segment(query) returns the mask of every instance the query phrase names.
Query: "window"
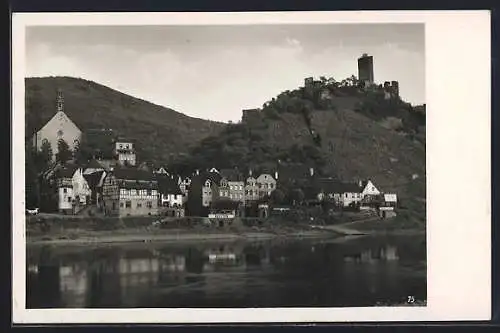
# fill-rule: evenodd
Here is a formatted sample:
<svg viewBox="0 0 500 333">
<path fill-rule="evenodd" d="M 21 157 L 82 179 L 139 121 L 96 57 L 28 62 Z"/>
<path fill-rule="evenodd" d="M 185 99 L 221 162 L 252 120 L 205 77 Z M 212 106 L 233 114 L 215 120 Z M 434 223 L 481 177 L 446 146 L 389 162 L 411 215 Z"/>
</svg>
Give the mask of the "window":
<svg viewBox="0 0 500 333">
<path fill-rule="evenodd" d="M 137 191 L 135 189 L 131 189 L 130 191 L 130 195 L 137 195 Z"/>
<path fill-rule="evenodd" d="M 123 208 L 124 207 L 124 203 L 122 202 L 120 202 L 120 207 Z"/>
<path fill-rule="evenodd" d="M 274 188 L 274 184 L 271 183 L 270 186 L 271 189 Z"/>
<path fill-rule="evenodd" d="M 122 149 L 123 148 L 123 144 L 119 144 L 119 148 Z"/>
<path fill-rule="evenodd" d="M 71 202 L 72 198 L 70 197 L 67 198 L 68 202 Z"/>
<path fill-rule="evenodd" d="M 147 202 L 147 207 L 151 209 L 152 207 L 152 202 L 150 201 Z"/>
<path fill-rule="evenodd" d="M 65 188 L 63 188 L 63 193 L 67 193 L 67 189 Z"/>
<path fill-rule="evenodd" d="M 125 206 L 126 204 L 126 208 L 131 208 L 131 201 L 126 201 Z"/>
<path fill-rule="evenodd" d="M 152 193 L 151 189 L 148 189 L 147 191 L 147 195 L 150 195 L 148 196 L 152 195 Z"/>
<path fill-rule="evenodd" d="M 141 208 L 142 207 L 142 203 L 138 202 L 137 204 L 137 208 Z"/>
</svg>

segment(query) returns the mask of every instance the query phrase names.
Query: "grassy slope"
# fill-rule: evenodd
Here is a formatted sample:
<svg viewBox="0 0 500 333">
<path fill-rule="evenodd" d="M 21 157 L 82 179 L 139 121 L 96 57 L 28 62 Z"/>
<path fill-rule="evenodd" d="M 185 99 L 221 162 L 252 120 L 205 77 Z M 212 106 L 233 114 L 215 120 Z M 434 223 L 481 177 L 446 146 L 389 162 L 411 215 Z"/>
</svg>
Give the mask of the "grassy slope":
<svg viewBox="0 0 500 333">
<path fill-rule="evenodd" d="M 134 139 L 138 142 L 139 160 L 155 158 L 166 162 L 170 154 L 186 153 L 191 146 L 208 136 L 217 134 L 224 126 L 220 123 L 189 117 L 173 110 L 138 99 L 93 82 L 81 79 L 66 77 L 47 77 L 45 78 L 26 78 L 26 105 L 27 133 L 32 132 L 32 128 L 38 128 L 52 117 L 56 113 L 55 104 L 57 89 L 62 89 L 65 101 L 65 111 L 68 115 L 82 130 L 98 128 L 110 128 L 122 135 Z M 33 112 L 39 112 L 38 116 Z"/>
</svg>

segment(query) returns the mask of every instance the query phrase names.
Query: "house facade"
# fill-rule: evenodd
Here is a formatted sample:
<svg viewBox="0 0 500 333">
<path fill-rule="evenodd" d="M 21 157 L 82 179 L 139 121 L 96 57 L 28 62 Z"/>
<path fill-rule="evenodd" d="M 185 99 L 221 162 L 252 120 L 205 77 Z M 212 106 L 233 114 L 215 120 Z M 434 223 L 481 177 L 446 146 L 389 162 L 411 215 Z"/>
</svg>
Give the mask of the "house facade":
<svg viewBox="0 0 500 333">
<path fill-rule="evenodd" d="M 251 176 L 249 176 L 246 181 L 245 188 L 245 201 L 255 201 L 259 199 L 259 187 L 255 178 Z"/>
<path fill-rule="evenodd" d="M 58 209 L 59 213 L 72 214 L 76 213 L 91 202 L 91 190 L 83 174 L 83 169 L 74 165 L 69 165 L 64 167 L 56 172 L 56 182 L 58 205 Z"/>
<path fill-rule="evenodd" d="M 360 181 L 359 184 L 360 185 L 362 198 L 379 196 L 382 193 L 375 186 L 371 180 L 366 180 L 364 181 Z"/>
<path fill-rule="evenodd" d="M 176 181 L 173 176 L 160 175 L 162 176 L 157 175 L 156 180 L 157 178 L 159 189 L 160 199 L 160 203 L 161 207 L 182 207 L 184 203 L 183 197 L 184 197 Z"/>
<path fill-rule="evenodd" d="M 136 154 L 134 144 L 131 140 L 121 139 L 117 139 L 114 145 L 114 153 L 117 160 L 120 165 L 131 166 L 135 166 L 137 161 L 136 160 Z"/>
<path fill-rule="evenodd" d="M 117 168 L 106 175 L 103 186 L 103 208 L 105 215 L 112 216 L 135 216 L 156 215 L 158 212 L 158 203 L 159 199 L 158 184 L 152 173 L 146 171 L 135 169 L 125 169 Z"/>
<path fill-rule="evenodd" d="M 53 154 L 52 159 L 54 160 L 56 155 L 58 152 L 58 143 L 61 139 L 66 142 L 72 151 L 81 139 L 82 132 L 70 118 L 66 114 L 64 111 L 64 104 L 62 94 L 59 90 L 57 100 L 57 110 L 55 115 L 41 128 L 33 135 L 33 145 L 36 150 L 40 150 L 44 143 L 49 143 L 51 146 Z"/>
<path fill-rule="evenodd" d="M 256 182 L 259 189 L 258 191 L 259 195 L 259 199 L 260 198 L 267 196 L 265 195 L 270 196 L 272 191 L 276 190 L 276 185 L 277 181 L 269 174 L 265 173 L 256 178 Z"/>
<path fill-rule="evenodd" d="M 245 200 L 245 182 L 243 177 L 239 171 L 234 169 L 224 169 L 220 171 L 221 178 L 219 186 L 219 198 L 223 199 L 227 199 L 235 201 L 244 202 Z"/>
</svg>

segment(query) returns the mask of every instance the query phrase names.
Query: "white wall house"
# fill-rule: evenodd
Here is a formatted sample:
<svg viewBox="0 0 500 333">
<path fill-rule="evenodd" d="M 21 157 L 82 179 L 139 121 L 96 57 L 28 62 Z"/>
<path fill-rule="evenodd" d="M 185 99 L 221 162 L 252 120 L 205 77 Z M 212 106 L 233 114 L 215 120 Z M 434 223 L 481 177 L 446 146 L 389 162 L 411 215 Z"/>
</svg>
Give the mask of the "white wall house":
<svg viewBox="0 0 500 333">
<path fill-rule="evenodd" d="M 81 208 L 81 207 L 86 205 L 90 202 L 91 192 L 89 185 L 83 175 L 83 168 L 72 166 L 68 166 L 58 171 L 57 180 L 58 204 L 58 211 L 66 213 L 75 213 L 74 209 L 76 206 Z"/>
<path fill-rule="evenodd" d="M 164 207 L 173 207 L 177 206 L 180 207 L 183 205 L 184 201 L 183 197 L 185 197 L 181 194 L 180 193 L 176 194 L 161 194 L 161 205 Z"/>
<path fill-rule="evenodd" d="M 274 178 L 269 174 L 261 174 L 256 180 L 256 182 L 259 188 L 259 195 L 261 198 L 267 195 L 270 196 L 272 191 L 276 190 L 276 179 Z"/>
<path fill-rule="evenodd" d="M 398 202 L 397 195 L 398 194 L 392 193 L 385 193 L 384 196 L 384 203 L 389 206 L 394 207 L 397 205 L 397 200 Z"/>
<path fill-rule="evenodd" d="M 135 166 L 136 164 L 136 155 L 134 145 L 131 141 L 127 140 L 117 140 L 115 143 L 114 150 L 116 157 L 117 155 L 118 162 L 122 165 L 126 165 Z"/>
<path fill-rule="evenodd" d="M 361 185 L 362 191 L 361 189 L 361 194 L 363 198 L 367 196 L 373 196 L 380 195 L 381 193 L 376 187 L 371 180 L 368 180 L 360 183 Z"/>
</svg>

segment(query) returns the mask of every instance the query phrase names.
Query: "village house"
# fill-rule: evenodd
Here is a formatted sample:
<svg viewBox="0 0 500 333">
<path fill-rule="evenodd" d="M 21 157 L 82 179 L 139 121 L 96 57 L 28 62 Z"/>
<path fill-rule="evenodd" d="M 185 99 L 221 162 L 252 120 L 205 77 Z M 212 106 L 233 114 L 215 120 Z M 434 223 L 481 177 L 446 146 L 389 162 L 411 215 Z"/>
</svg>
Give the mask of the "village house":
<svg viewBox="0 0 500 333">
<path fill-rule="evenodd" d="M 210 203 L 208 218 L 218 226 L 221 227 L 228 225 L 231 225 L 236 217 L 239 216 L 240 207 L 241 203 L 236 201 L 230 200 L 218 200 Z"/>
<path fill-rule="evenodd" d="M 383 205 L 387 207 L 391 207 L 394 209 L 397 205 L 398 200 L 397 195 L 398 194 L 392 193 L 385 193 L 384 196 L 384 203 Z"/>
<path fill-rule="evenodd" d="M 368 179 L 369 180 L 365 180 L 359 181 L 359 186 L 361 189 L 361 197 L 364 199 L 370 199 L 370 198 L 379 196 L 381 193 L 375 186 L 372 181 Z"/>
<path fill-rule="evenodd" d="M 125 166 L 135 166 L 137 161 L 136 160 L 136 154 L 134 144 L 131 140 L 120 138 L 115 141 L 114 147 L 114 153 L 115 157 L 120 165 Z"/>
<path fill-rule="evenodd" d="M 245 201 L 247 202 L 251 201 L 255 201 L 259 199 L 259 187 L 255 178 L 250 175 L 247 179 L 246 181 L 245 190 Z"/>
<path fill-rule="evenodd" d="M 114 216 L 133 216 L 156 215 L 158 212 L 158 204 L 159 198 L 158 187 L 158 183 L 153 174 L 149 172 L 133 168 L 116 168 L 107 174 L 104 180 L 103 189 L 103 197 L 104 211 L 105 215 Z"/>
<path fill-rule="evenodd" d="M 219 189 L 219 197 L 236 201 L 245 202 L 245 182 L 242 174 L 238 170 L 234 169 L 223 169 L 220 171 L 221 179 Z"/>
<path fill-rule="evenodd" d="M 58 144 L 59 140 L 64 140 L 72 151 L 81 139 L 82 132 L 72 120 L 68 117 L 64 111 L 64 102 L 62 93 L 59 89 L 57 93 L 57 101 L 56 114 L 42 127 L 33 135 L 33 145 L 36 150 L 40 150 L 45 142 L 46 143 L 50 144 L 53 154 L 51 158 L 54 160 L 58 152 Z"/>
<path fill-rule="evenodd" d="M 318 199 L 321 201 L 329 201 L 341 207 L 346 207 L 358 204 L 362 199 L 361 193 L 362 189 L 359 185 L 359 183 L 345 183 L 337 181 L 332 179 L 327 178 L 325 179 L 320 179 L 317 181 L 318 185 Z"/>
<path fill-rule="evenodd" d="M 185 177 L 180 179 L 179 187 L 182 193 L 187 197 L 188 191 L 189 191 L 189 187 L 191 183 L 191 178 L 189 177 Z"/>
<path fill-rule="evenodd" d="M 95 159 L 91 159 L 87 164 L 84 169 L 83 174 L 86 175 L 98 172 L 102 172 L 106 171 L 106 168 Z"/>
<path fill-rule="evenodd" d="M 89 204 L 97 206 L 95 207 L 100 207 L 102 203 L 102 187 L 106 173 L 105 171 L 97 171 L 92 173 L 86 174 L 84 172 L 83 176 L 87 182 L 88 185 L 91 191 L 91 195 Z"/>
<path fill-rule="evenodd" d="M 159 169 L 153 171 L 153 173 L 163 175 L 170 175 L 166 169 L 167 168 L 162 167 L 158 168 Z"/>
<path fill-rule="evenodd" d="M 187 212 L 192 216 L 207 216 L 208 212 L 208 208 L 213 201 L 219 197 L 219 186 L 221 178 L 220 174 L 213 172 L 203 172 L 201 173 L 197 170 L 191 180 L 188 193 L 188 198 L 186 204 Z"/>
<path fill-rule="evenodd" d="M 76 214 L 90 202 L 91 192 L 89 185 L 83 175 L 83 169 L 77 165 L 69 164 L 55 171 L 58 205 L 58 210 L 60 213 L 71 214 Z"/>
<path fill-rule="evenodd" d="M 183 201 L 183 195 L 176 180 L 175 180 L 173 176 L 161 175 L 155 175 L 158 182 L 160 198 L 160 205 L 163 207 L 182 207 L 184 202 Z"/>
<path fill-rule="evenodd" d="M 270 174 L 264 173 L 263 172 L 256 180 L 257 185 L 259 189 L 259 197 L 262 198 L 266 196 L 270 196 L 272 191 L 276 190 L 276 181 Z"/>
</svg>

